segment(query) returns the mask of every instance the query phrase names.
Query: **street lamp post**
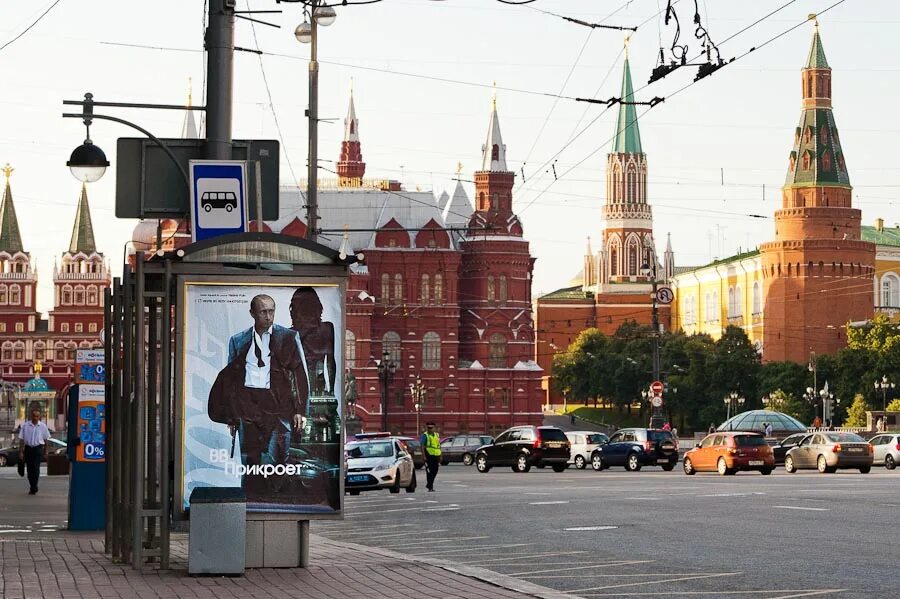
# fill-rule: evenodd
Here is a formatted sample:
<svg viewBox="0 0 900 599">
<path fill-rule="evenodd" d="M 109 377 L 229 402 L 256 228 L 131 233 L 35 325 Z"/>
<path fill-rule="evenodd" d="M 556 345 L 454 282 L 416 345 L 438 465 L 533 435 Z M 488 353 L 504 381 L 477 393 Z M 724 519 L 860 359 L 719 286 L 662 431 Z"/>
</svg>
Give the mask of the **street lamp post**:
<svg viewBox="0 0 900 599">
<path fill-rule="evenodd" d="M 824 427 L 830 427 L 832 423 L 832 412 L 833 414 L 832 406 L 835 400 L 835 397 L 834 393 L 829 392 L 828 384 L 826 380 L 824 387 L 819 392 L 819 397 L 822 404 L 822 419 Z M 839 403 L 840 399 L 837 399 L 837 403 Z"/>
<path fill-rule="evenodd" d="M 648 248 L 645 262 L 641 266 L 641 272 L 644 277 L 650 278 L 651 286 L 652 325 L 653 329 L 652 338 L 653 338 L 652 351 L 652 366 L 653 380 L 656 381 L 660 380 L 660 328 L 657 299 L 657 267 L 655 257 Z M 656 402 L 660 405 L 653 405 L 651 415 L 650 426 L 657 429 L 663 425 L 662 402 Z"/>
<path fill-rule="evenodd" d="M 880 389 L 882 391 L 883 403 L 882 415 L 881 419 L 882 425 L 882 431 L 887 429 L 886 416 L 886 407 L 887 403 L 886 400 L 888 389 L 895 389 L 895 383 L 889 380 L 887 376 L 883 375 L 880 380 L 876 380 L 874 384 L 876 391 Z"/>
<path fill-rule="evenodd" d="M 726 407 L 726 420 L 730 420 L 731 416 L 732 410 L 737 413 L 738 408 L 742 407 L 746 400 L 743 396 L 736 392 L 731 392 L 722 400 Z M 731 423 L 729 427 L 730 429 L 733 425 Z"/>
<path fill-rule="evenodd" d="M 425 387 L 419 375 L 416 375 L 414 384 L 410 382 L 409 386 L 416 413 L 416 434 L 420 434 L 420 411 L 423 406 L 425 397 Z"/>
<path fill-rule="evenodd" d="M 384 350 L 382 360 L 377 362 L 377 369 L 379 380 L 381 384 L 381 396 L 382 428 L 383 431 L 388 431 L 388 388 L 393 379 L 397 367 L 395 363 L 391 360 L 389 352 Z"/>
<path fill-rule="evenodd" d="M 300 43 L 310 43 L 310 58 L 308 72 L 308 81 L 309 95 L 307 115 L 308 119 L 308 160 L 307 205 L 307 239 L 316 240 L 318 225 L 317 200 L 317 172 L 318 110 L 318 76 L 319 64 L 317 60 L 317 26 L 329 26 L 334 23 L 336 16 L 335 10 L 330 6 L 325 5 L 322 0 L 310 0 L 306 3 L 309 9 L 304 9 L 304 21 L 295 29 L 295 37 Z"/>
</svg>

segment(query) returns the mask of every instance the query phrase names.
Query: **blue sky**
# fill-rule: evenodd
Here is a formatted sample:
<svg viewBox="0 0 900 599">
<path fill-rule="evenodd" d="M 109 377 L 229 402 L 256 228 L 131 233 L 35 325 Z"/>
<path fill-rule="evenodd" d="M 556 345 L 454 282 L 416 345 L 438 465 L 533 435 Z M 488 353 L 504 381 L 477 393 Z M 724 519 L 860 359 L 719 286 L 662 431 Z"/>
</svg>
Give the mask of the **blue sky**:
<svg viewBox="0 0 900 599">
<path fill-rule="evenodd" d="M 669 47 L 675 28 L 661 23 L 665 0 L 603 1 L 539 0 L 527 6 L 510 6 L 491 0 L 386 0 L 372 5 L 339 7 L 336 24 L 320 30 L 320 117 L 343 119 L 352 76 L 367 176 L 403 179 L 405 187 L 441 190 L 451 185 L 458 161 L 464 165 L 463 179 L 471 179 L 487 129 L 492 82 L 498 82 L 498 108 L 510 166 L 518 172 L 514 204 L 536 257 L 535 294 L 561 287 L 580 269 L 587 236 L 600 239 L 606 155 L 613 133 L 615 110 L 551 96 L 606 97 L 619 95 L 623 33 L 588 29 L 540 11 L 547 11 L 595 22 L 639 27 L 629 46 L 635 87 L 645 84 L 662 45 Z M 10 162 L 16 170 L 12 182 L 24 243 L 35 257 L 42 276 L 38 308 L 49 309 L 52 262 L 68 244 L 80 186 L 64 166 L 69 153 L 84 138 L 82 125 L 61 118 L 63 99 L 77 99 L 90 90 L 98 100 L 169 103 L 185 102 L 189 77 L 193 80 L 195 103 L 202 103 L 204 56 L 202 52 L 203 1 L 156 0 L 152 3 L 62 0 L 34 29 L 0 52 L 3 69 L 0 163 Z M 807 23 L 665 101 L 641 117 L 640 128 L 649 166 L 649 199 L 654 208 L 655 235 L 661 250 L 670 231 L 678 265 L 699 264 L 770 239 L 774 232 L 770 217 L 778 206 L 793 134 L 800 112 L 800 77 L 813 30 Z M 900 95 L 898 26 L 900 2 L 846 0 L 820 17 L 824 46 L 834 73 L 835 116 L 864 224 L 880 216 L 891 226 L 900 219 L 894 199 L 900 181 L 891 143 L 897 131 L 889 115 Z M 283 8 L 284 14 L 266 16 L 283 28 L 255 27 L 260 48 L 271 54 L 262 58 L 273 101 L 269 103 L 257 55 L 238 53 L 235 74 L 235 138 L 283 138 L 282 182 L 306 175 L 306 48 L 295 41 L 292 30 L 302 19 L 298 5 L 249 0 L 253 10 Z M 699 0 L 700 15 L 714 42 L 722 40 L 786 3 L 776 14 L 719 47 L 724 57 L 739 56 L 831 5 L 836 0 L 755 1 Z M 98 244 L 120 273 L 124 248 L 135 222 L 114 219 L 115 168 L 89 190 Z M 53 2 L 37 1 L 0 5 L 0 46 L 20 32 Z M 159 136 L 178 136 L 182 113 L 117 110 L 116 115 L 136 121 Z M 693 80 L 694 69 L 683 69 L 637 93 L 639 99 L 668 95 Z M 133 133 L 115 124 L 97 122 L 91 135 L 115 163 L 115 138 Z M 341 122 L 320 125 L 320 158 L 336 160 L 343 127 Z M 694 0 L 675 3 L 691 57 L 700 49 L 693 35 Z M 250 24 L 238 22 L 236 45 L 256 48 Z M 556 181 L 544 164 L 556 154 Z M 121 43 L 179 49 L 159 50 L 115 45 Z"/>
</svg>

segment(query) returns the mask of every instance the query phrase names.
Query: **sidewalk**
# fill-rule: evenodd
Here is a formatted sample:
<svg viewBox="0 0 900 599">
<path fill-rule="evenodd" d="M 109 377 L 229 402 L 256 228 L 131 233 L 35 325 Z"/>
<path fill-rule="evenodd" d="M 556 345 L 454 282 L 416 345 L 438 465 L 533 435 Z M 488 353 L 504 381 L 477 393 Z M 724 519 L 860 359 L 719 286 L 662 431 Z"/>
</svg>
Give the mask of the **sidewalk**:
<svg viewBox="0 0 900 599">
<path fill-rule="evenodd" d="M 164 572 L 147 568 L 141 573 L 127 565 L 113 564 L 103 552 L 103 533 L 78 533 L 60 532 L 52 534 L 35 533 L 9 538 L 0 538 L 0 598 L 9 599 L 77 598 L 118 598 L 163 599 L 185 597 L 195 599 L 258 599 L 311 598 L 343 599 L 348 597 L 387 598 L 425 596 L 435 599 L 504 599 L 533 597 L 543 599 L 573 599 L 568 595 L 483 569 L 454 565 L 443 561 L 417 558 L 386 550 L 339 542 L 311 535 L 310 568 L 248 570 L 243 577 L 187 576 L 187 536 L 173 536 L 172 570 Z"/>
</svg>

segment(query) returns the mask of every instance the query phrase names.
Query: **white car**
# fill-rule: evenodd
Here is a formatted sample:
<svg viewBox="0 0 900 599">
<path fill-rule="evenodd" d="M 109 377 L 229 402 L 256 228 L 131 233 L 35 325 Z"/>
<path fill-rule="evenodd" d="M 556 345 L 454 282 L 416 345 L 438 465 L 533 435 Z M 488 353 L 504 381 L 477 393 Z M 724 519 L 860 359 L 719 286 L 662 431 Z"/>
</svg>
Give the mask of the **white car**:
<svg viewBox="0 0 900 599">
<path fill-rule="evenodd" d="M 565 433 L 571 444 L 569 464 L 574 464 L 577 469 L 584 469 L 590 461 L 593 450 L 609 440 L 606 434 L 593 431 L 570 431 Z"/>
<path fill-rule="evenodd" d="M 402 441 L 394 437 L 385 436 L 359 438 L 345 445 L 346 466 L 345 489 L 350 495 L 357 495 L 362 491 L 387 489 L 392 493 L 398 493 L 402 487 L 409 493 L 415 492 L 417 484 L 413 458 Z"/>
<path fill-rule="evenodd" d="M 874 452 L 874 465 L 884 465 L 886 469 L 893 470 L 900 461 L 900 436 L 896 433 L 884 433 L 874 437 L 868 442 L 873 446 Z"/>
</svg>

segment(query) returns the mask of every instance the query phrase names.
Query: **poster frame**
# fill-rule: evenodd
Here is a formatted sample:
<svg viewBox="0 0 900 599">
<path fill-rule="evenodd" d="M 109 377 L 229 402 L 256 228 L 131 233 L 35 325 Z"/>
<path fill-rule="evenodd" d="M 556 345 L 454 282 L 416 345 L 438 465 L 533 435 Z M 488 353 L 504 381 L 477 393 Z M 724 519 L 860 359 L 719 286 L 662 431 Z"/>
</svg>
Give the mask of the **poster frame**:
<svg viewBox="0 0 900 599">
<path fill-rule="evenodd" d="M 335 333 L 343 341 L 346 328 L 346 277 L 305 275 L 294 271 L 273 271 L 265 275 L 247 275 L 246 271 L 233 274 L 190 274 L 176 275 L 176 316 L 174 329 L 175 341 L 175 352 L 173 374 L 175 379 L 174 412 L 174 452 L 172 456 L 174 468 L 172 517 L 175 522 L 189 520 L 189 513 L 184 508 L 184 482 L 185 370 L 185 329 L 186 302 L 188 286 L 194 284 L 258 287 L 308 286 L 337 288 L 340 300 L 340 327 Z M 261 520 L 270 521 L 343 520 L 346 470 L 342 452 L 346 442 L 346 429 L 344 421 L 344 399 L 342 394 L 339 408 L 342 414 L 340 432 L 338 509 L 330 513 L 304 512 L 274 512 L 248 511 L 245 516 L 248 521 Z M 340 373 L 344 372 L 344 349 L 342 344 L 340 356 L 336 356 Z"/>
</svg>

